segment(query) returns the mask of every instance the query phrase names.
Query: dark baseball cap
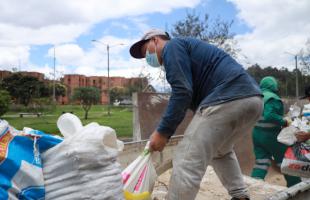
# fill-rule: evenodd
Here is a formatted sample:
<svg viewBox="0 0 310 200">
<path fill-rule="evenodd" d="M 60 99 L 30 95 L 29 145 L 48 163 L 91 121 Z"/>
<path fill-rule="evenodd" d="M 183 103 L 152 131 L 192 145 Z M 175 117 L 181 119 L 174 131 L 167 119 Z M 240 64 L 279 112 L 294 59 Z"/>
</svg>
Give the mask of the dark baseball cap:
<svg viewBox="0 0 310 200">
<path fill-rule="evenodd" d="M 304 96 L 300 97 L 300 99 L 304 99 L 310 97 L 310 86 L 306 86 L 305 88 L 305 92 Z"/>
<path fill-rule="evenodd" d="M 168 38 L 170 38 L 169 34 L 166 32 L 159 29 L 152 29 L 148 31 L 147 31 L 140 40 L 133 44 L 130 48 L 130 53 L 132 57 L 137 58 L 144 58 L 144 55 L 142 55 L 141 49 L 143 45 L 153 37 L 156 36 L 161 36 L 159 35 L 166 36 Z"/>
</svg>

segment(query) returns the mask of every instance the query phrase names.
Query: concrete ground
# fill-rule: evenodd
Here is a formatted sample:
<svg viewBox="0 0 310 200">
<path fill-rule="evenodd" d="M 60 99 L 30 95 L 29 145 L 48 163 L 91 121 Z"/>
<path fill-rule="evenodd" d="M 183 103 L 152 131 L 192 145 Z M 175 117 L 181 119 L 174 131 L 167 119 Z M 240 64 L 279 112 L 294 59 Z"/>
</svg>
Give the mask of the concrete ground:
<svg viewBox="0 0 310 200">
<path fill-rule="evenodd" d="M 285 184 L 284 180 L 280 174 L 272 175 L 272 177 L 269 176 L 267 179 L 268 182 L 257 180 L 247 176 L 244 176 L 246 184 L 248 185 L 249 191 L 251 196 L 251 200 L 262 200 L 274 193 L 281 190 L 285 189 L 284 184 Z M 230 200 L 231 198 L 225 189 L 220 182 L 215 173 L 212 167 L 208 167 L 207 171 L 202 181 L 201 185 L 200 190 L 195 200 Z M 153 198 L 155 197 L 159 200 L 164 200 L 164 197 L 167 192 L 168 188 L 169 179 L 171 174 L 171 169 L 160 176 L 157 181 L 153 192 Z"/>
</svg>

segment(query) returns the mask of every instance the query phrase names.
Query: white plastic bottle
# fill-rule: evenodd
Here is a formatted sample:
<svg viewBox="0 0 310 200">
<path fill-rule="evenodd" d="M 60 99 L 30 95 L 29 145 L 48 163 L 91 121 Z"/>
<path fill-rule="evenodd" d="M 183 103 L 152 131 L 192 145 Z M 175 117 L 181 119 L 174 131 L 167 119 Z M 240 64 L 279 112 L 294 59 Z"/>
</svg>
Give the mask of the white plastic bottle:
<svg viewBox="0 0 310 200">
<path fill-rule="evenodd" d="M 62 115 L 61 115 L 58 120 L 57 122 L 57 126 L 61 133 L 64 137 L 64 138 L 68 138 L 71 137 L 77 133 L 79 133 L 77 132 L 83 128 L 83 126 L 81 120 L 76 116 L 70 113 L 66 113 Z"/>
</svg>

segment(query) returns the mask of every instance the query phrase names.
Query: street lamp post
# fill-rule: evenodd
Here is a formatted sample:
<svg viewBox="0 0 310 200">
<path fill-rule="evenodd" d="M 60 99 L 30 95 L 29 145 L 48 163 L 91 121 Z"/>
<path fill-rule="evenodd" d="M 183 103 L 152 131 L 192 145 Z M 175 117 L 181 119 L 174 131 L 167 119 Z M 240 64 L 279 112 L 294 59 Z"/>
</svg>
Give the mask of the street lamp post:
<svg viewBox="0 0 310 200">
<path fill-rule="evenodd" d="M 295 83 L 296 87 L 296 99 L 298 102 L 299 98 L 299 90 L 298 75 L 298 59 L 297 54 L 295 54 L 288 52 L 283 52 L 294 56 L 295 62 L 296 79 L 296 85 Z"/>
<path fill-rule="evenodd" d="M 111 46 L 110 45 L 94 39 L 93 41 L 92 39 L 92 42 L 96 42 L 101 44 L 105 46 L 106 46 L 107 50 L 107 65 L 108 77 L 107 84 L 108 90 L 107 88 L 108 92 L 107 90 L 108 100 L 108 116 L 110 116 L 110 63 L 109 52 L 111 47 L 119 45 L 125 45 L 123 44 L 122 43 Z"/>
<path fill-rule="evenodd" d="M 56 74 L 55 76 L 56 70 L 56 65 L 55 67 L 56 62 L 55 51 L 55 47 L 54 45 L 54 49 L 53 64 L 53 69 L 54 73 L 53 74 L 53 101 L 56 102 L 56 95 L 55 86 L 55 82 Z"/>
<path fill-rule="evenodd" d="M 109 62 L 109 50 L 110 48 L 108 43 L 107 46 L 107 62 L 108 78 L 107 82 L 108 86 L 108 92 L 107 90 L 108 98 L 108 116 L 110 116 L 110 77 L 109 73 L 110 69 Z"/>
<path fill-rule="evenodd" d="M 299 96 L 299 89 L 298 76 L 298 72 L 297 59 L 297 55 L 293 56 L 295 57 L 295 63 L 296 77 L 296 98 L 298 102 Z"/>
</svg>

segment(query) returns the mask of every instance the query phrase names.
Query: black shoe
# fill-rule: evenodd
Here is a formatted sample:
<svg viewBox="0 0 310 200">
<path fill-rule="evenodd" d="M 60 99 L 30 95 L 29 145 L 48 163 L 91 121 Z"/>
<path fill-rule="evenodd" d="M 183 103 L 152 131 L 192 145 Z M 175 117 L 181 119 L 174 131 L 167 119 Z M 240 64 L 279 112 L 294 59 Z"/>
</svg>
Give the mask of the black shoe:
<svg viewBox="0 0 310 200">
<path fill-rule="evenodd" d="M 234 197 L 230 200 L 241 200 L 238 198 Z M 251 200 L 248 198 L 246 198 L 246 200 Z"/>
</svg>

